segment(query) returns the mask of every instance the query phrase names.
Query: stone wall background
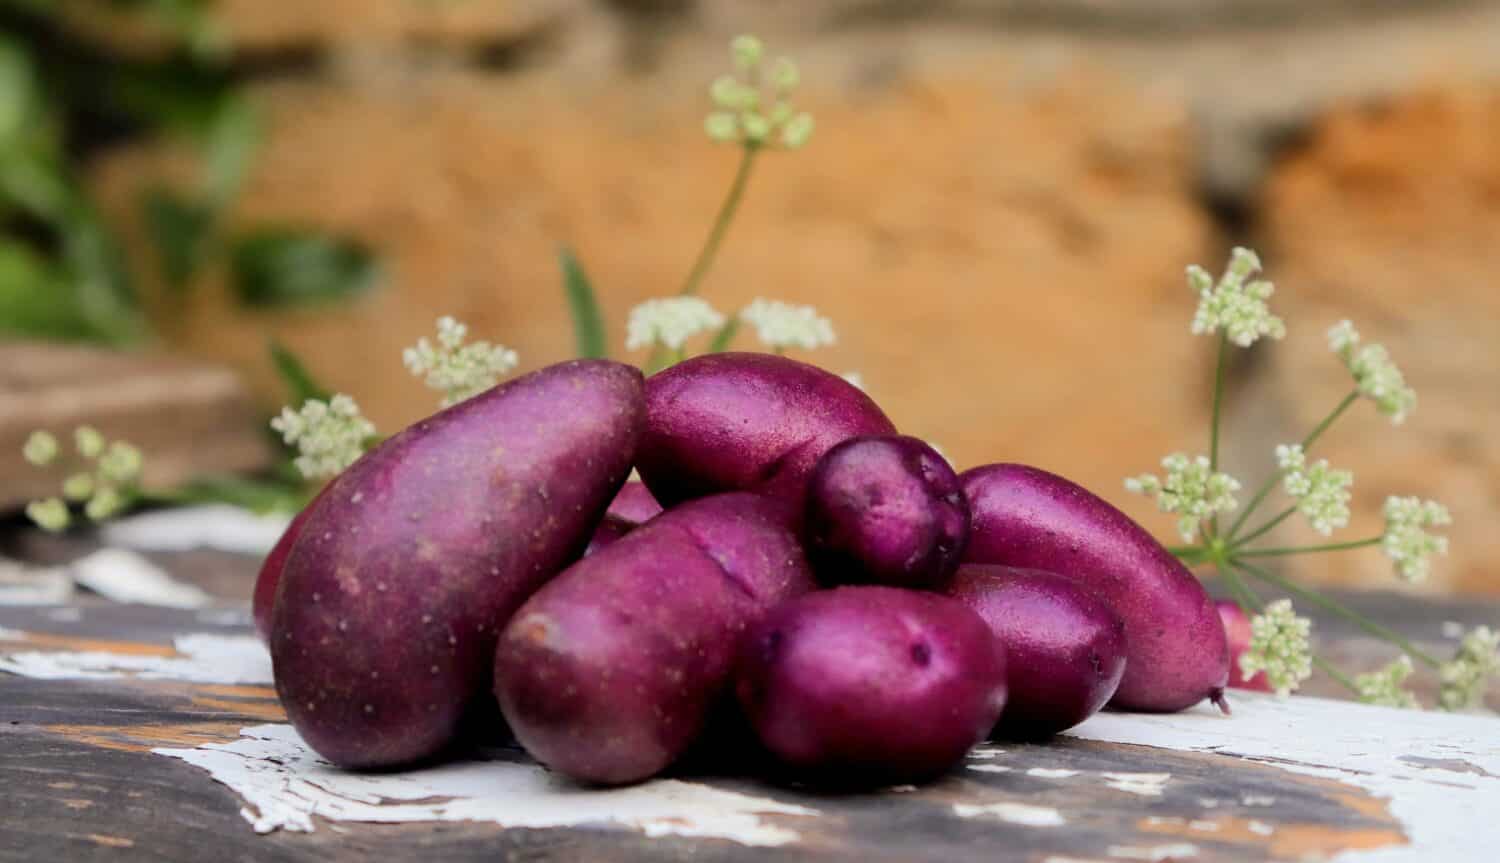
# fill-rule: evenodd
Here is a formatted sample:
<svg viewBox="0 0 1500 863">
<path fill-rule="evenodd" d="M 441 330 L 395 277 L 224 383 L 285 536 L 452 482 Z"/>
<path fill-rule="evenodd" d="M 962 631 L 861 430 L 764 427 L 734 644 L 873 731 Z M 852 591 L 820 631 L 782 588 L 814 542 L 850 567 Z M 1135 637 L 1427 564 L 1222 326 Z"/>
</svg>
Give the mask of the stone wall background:
<svg viewBox="0 0 1500 863">
<path fill-rule="evenodd" d="M 1300 437 L 1344 391 L 1343 371 L 1325 351 L 1323 329 L 1343 316 L 1389 347 L 1422 397 L 1418 413 L 1394 432 L 1366 406 L 1340 425 L 1321 453 L 1358 473 L 1355 536 L 1378 529 L 1380 500 L 1393 491 L 1438 497 L 1454 509 L 1453 550 L 1424 591 L 1500 591 L 1500 324 L 1500 2 L 1409 0 L 952 0 L 928 3 L 887 0 L 322 0 L 222 0 L 219 11 L 240 53 L 268 60 L 251 89 L 272 127 L 239 215 L 324 225 L 360 236 L 382 251 L 390 275 L 385 288 L 335 312 L 244 314 L 211 289 L 187 307 L 158 305 L 159 322 L 186 351 L 236 363 L 270 404 L 279 396 L 263 357 L 266 336 L 280 336 L 389 429 L 429 411 L 432 400 L 399 366 L 399 351 L 448 313 L 518 350 L 527 369 L 566 357 L 572 343 L 555 267 L 558 245 L 574 245 L 600 288 L 619 351 L 628 307 L 676 288 L 734 170 L 735 154 L 702 138 L 706 83 L 723 68 L 726 39 L 753 30 L 803 66 L 802 103 L 818 117 L 818 132 L 808 150 L 765 158 L 704 294 L 726 312 L 759 295 L 815 304 L 836 322 L 840 345 L 810 358 L 838 371 L 855 370 L 903 428 L 939 442 L 958 464 L 1026 460 L 1080 479 L 1169 537 L 1171 521 L 1123 491 L 1121 477 L 1150 469 L 1170 449 L 1205 450 L 1210 344 L 1187 333 L 1193 305 L 1181 268 L 1196 261 L 1217 272 L 1231 243 L 1260 249 L 1292 332 L 1284 342 L 1236 358 L 1229 404 L 1229 462 L 1250 483 L 1269 471 L 1272 445 Z M 100 158 L 95 178 L 116 219 L 132 230 L 141 171 L 182 160 L 169 146 L 131 146 Z M 1298 564 L 1301 578 L 1390 586 L 1386 560 L 1372 551 Z M 93 20 L 99 35 L 151 50 L 150 37 Z"/>
</svg>

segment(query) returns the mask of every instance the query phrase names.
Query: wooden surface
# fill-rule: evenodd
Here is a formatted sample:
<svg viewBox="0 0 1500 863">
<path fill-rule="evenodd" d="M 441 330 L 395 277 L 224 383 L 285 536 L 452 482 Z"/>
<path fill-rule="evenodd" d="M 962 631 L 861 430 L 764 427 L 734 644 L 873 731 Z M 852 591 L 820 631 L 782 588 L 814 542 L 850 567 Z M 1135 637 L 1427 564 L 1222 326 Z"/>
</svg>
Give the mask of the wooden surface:
<svg viewBox="0 0 1500 863">
<path fill-rule="evenodd" d="M 0 607 L 0 663 L 38 673 L 105 675 L 90 680 L 0 674 L 0 860 L 355 860 L 368 858 L 454 860 L 902 860 L 947 861 L 1296 860 L 1364 849 L 1346 860 L 1490 860 L 1500 832 L 1490 812 L 1500 811 L 1500 720 L 1407 713 L 1299 697 L 1287 701 L 1238 695 L 1236 716 L 1225 719 L 1204 708 L 1169 717 L 1103 713 L 1071 735 L 1046 744 L 982 746 L 959 770 L 928 786 L 849 795 L 821 794 L 743 777 L 743 767 L 703 762 L 673 778 L 625 792 L 586 791 L 551 778 L 503 739 L 480 740 L 453 764 L 413 774 L 359 776 L 318 768 L 292 742 L 250 635 L 244 602 L 228 600 L 201 609 L 166 609 L 83 601 L 73 606 Z M 1500 610 L 1475 603 L 1439 605 L 1375 596 L 1354 601 L 1385 606 L 1383 620 L 1424 641 L 1440 642 L 1443 622 L 1495 622 Z M 253 557 L 156 554 L 155 560 L 206 585 L 249 585 Z M 1331 622 L 1324 628 L 1329 651 L 1370 667 L 1385 658 Z M 182 637 L 192 633 L 231 651 L 204 655 Z M 399 825 L 371 822 L 422 817 Z"/>
<path fill-rule="evenodd" d="M 20 449 L 32 431 L 42 429 L 54 433 L 70 451 L 73 428 L 83 424 L 95 425 L 108 439 L 123 439 L 138 446 L 147 457 L 144 478 L 147 486 L 167 488 L 207 472 L 228 473 L 264 468 L 271 459 L 267 435 L 260 430 L 261 417 L 239 377 L 226 367 L 159 355 L 42 343 L 0 342 L 0 511 L 17 507 L 35 498 L 57 494 L 65 472 L 41 470 L 23 461 Z"/>
</svg>

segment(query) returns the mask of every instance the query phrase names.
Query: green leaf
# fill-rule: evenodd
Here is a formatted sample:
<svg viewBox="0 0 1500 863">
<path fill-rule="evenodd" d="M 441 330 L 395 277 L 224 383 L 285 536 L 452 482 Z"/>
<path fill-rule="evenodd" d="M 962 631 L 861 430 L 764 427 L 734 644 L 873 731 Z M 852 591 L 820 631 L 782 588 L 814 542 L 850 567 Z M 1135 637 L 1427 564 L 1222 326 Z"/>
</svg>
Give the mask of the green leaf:
<svg viewBox="0 0 1500 863">
<path fill-rule="evenodd" d="M 603 358 L 607 356 L 606 336 L 602 315 L 589 279 L 571 249 L 564 247 L 560 252 L 560 262 L 563 273 L 564 286 L 573 320 L 578 355 L 583 358 Z"/>
<path fill-rule="evenodd" d="M 206 258 L 215 220 L 213 210 L 206 206 L 187 200 L 164 188 L 154 186 L 146 191 L 141 200 L 142 215 L 153 245 L 164 280 L 169 287 L 180 292 L 185 289 Z"/>
<path fill-rule="evenodd" d="M 223 99 L 211 122 L 205 141 L 204 193 L 216 208 L 228 207 L 237 195 L 247 174 L 261 140 L 260 116 L 243 97 L 231 93 Z"/>
<path fill-rule="evenodd" d="M 265 228 L 239 237 L 232 244 L 230 260 L 234 288 L 240 303 L 254 307 L 320 304 L 356 295 L 373 287 L 379 281 L 380 269 L 372 251 L 356 241 L 318 232 L 284 228 Z"/>
<path fill-rule="evenodd" d="M 0 332 L 7 336 L 25 338 L 71 340 L 95 339 L 98 335 L 78 307 L 73 287 L 64 271 L 27 246 L 17 242 L 0 239 Z"/>
<path fill-rule="evenodd" d="M 273 365 L 289 392 L 291 405 L 300 405 L 310 399 L 326 401 L 332 397 L 332 391 L 317 382 L 307 368 L 304 362 L 278 340 L 272 339 L 269 343 L 269 351 Z"/>
<path fill-rule="evenodd" d="M 304 508 L 314 494 L 305 484 L 292 484 L 276 478 L 264 479 L 222 475 L 200 477 L 179 488 L 152 498 L 171 503 L 226 503 L 259 513 L 277 512 L 294 514 Z"/>
<path fill-rule="evenodd" d="M 9 37 L 0 37 L 0 151 L 11 147 L 24 132 L 26 122 L 34 107 L 35 91 L 35 74 L 29 57 L 19 43 Z"/>
<path fill-rule="evenodd" d="M 710 344 L 708 352 L 717 353 L 726 351 L 736 335 L 740 326 L 740 319 L 736 316 L 729 319 L 716 334 Z"/>
</svg>

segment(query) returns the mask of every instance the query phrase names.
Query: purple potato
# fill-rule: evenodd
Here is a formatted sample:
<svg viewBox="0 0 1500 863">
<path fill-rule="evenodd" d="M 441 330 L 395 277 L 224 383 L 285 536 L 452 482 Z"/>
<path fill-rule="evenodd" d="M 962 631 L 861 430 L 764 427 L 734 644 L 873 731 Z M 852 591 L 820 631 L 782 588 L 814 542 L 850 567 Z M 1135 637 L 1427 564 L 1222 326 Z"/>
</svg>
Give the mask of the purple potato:
<svg viewBox="0 0 1500 863">
<path fill-rule="evenodd" d="M 877 436 L 849 439 L 831 448 L 816 465 L 808 486 L 805 530 L 810 554 L 821 579 L 839 583 L 877 583 L 900 587 L 925 588 L 937 585 L 958 567 L 969 532 L 969 509 L 957 476 L 944 458 L 920 439 L 904 436 Z"/>
<path fill-rule="evenodd" d="M 957 600 L 935 594 L 882 586 L 856 586 L 815 593 L 781 605 L 751 631 L 740 652 L 735 688 L 741 706 L 763 744 L 797 780 L 840 785 L 904 782 L 928 779 L 949 769 L 990 732 L 1006 701 L 1004 650 L 981 618 Z"/>
<path fill-rule="evenodd" d="M 272 619 L 271 648 L 276 686 L 290 721 L 311 748 L 335 764 L 353 768 L 380 768 L 410 763 L 436 754 L 452 741 L 465 707 L 486 692 L 498 631 L 527 596 L 577 556 L 628 473 L 643 423 L 642 377 L 637 369 L 609 361 L 574 361 L 549 367 L 498 386 L 416 424 L 374 448 L 332 482 L 310 509 L 285 565 Z"/>
<path fill-rule="evenodd" d="M 642 523 L 662 512 L 663 507 L 640 480 L 628 480 L 608 507 L 608 514 L 636 524 Z"/>
<path fill-rule="evenodd" d="M 1003 644 L 1007 655 L 1007 701 L 994 735 L 1014 739 L 1041 739 L 1072 727 L 1097 712 L 1114 694 L 1126 669 L 1125 624 L 1104 601 L 1079 582 L 1049 572 L 992 565 L 970 564 L 962 566 L 942 591 L 976 611 Z"/>
<path fill-rule="evenodd" d="M 299 536 L 303 525 L 311 508 L 311 504 L 295 516 L 264 559 L 253 590 L 252 599 L 252 617 L 257 634 L 262 640 L 269 643 L 272 614 L 283 570 L 292 548 Z"/>
<path fill-rule="evenodd" d="M 745 630 L 781 601 L 813 589 L 815 585 L 783 507 L 752 493 L 709 496 L 671 509 L 566 570 L 524 603 L 501 635 L 494 663 L 494 688 L 506 720 L 526 750 L 540 762 L 579 781 L 611 785 L 645 780 L 673 763 L 700 736 L 714 708 L 727 693 L 737 645 Z"/>
<path fill-rule="evenodd" d="M 867 395 L 838 376 L 810 365 L 771 354 L 719 353 L 691 358 L 652 376 L 646 384 L 647 426 L 636 465 L 647 487 L 664 506 L 718 492 L 742 490 L 759 492 L 783 502 L 800 518 L 808 478 L 820 458 L 834 445 L 853 436 L 895 433 L 892 423 Z"/>
<path fill-rule="evenodd" d="M 1071 481 L 1036 468 L 1013 464 L 995 464 L 972 469 L 961 475 L 971 510 L 971 532 L 964 562 L 1001 564 L 1050 571 L 1084 583 L 1104 600 L 1126 624 L 1127 660 L 1124 676 L 1110 704 L 1121 709 L 1158 712 L 1180 711 L 1207 698 L 1221 706 L 1228 675 L 1228 648 L 1224 629 L 1213 603 L 1196 578 L 1151 535 L 1113 506 Z"/>
<path fill-rule="evenodd" d="M 592 555 L 613 544 L 638 526 L 635 522 L 607 513 L 596 527 L 583 553 L 584 558 Z"/>
</svg>

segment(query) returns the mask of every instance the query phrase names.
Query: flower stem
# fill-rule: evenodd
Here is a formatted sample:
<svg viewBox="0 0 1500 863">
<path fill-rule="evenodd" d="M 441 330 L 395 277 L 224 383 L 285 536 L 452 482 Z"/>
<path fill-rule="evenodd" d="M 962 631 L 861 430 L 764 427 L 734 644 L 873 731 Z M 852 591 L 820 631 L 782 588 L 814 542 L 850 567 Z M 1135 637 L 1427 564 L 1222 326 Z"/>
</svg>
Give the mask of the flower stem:
<svg viewBox="0 0 1500 863">
<path fill-rule="evenodd" d="M 1289 507 L 1267 523 L 1258 528 L 1245 537 L 1234 542 L 1233 548 L 1241 547 L 1269 532 L 1297 511 L 1296 505 Z"/>
<path fill-rule="evenodd" d="M 1317 654 L 1310 655 L 1312 663 L 1351 692 L 1357 695 L 1361 692 L 1353 679 L 1337 668 L 1328 661 Z"/>
<path fill-rule="evenodd" d="M 1378 544 L 1385 538 L 1381 535 L 1361 540 L 1339 543 L 1310 546 L 1265 548 L 1236 551 L 1235 558 L 1285 556 L 1297 554 L 1336 551 L 1354 549 Z"/>
<path fill-rule="evenodd" d="M 1247 573 L 1347 620 L 1372 635 L 1395 645 L 1400 648 L 1413 658 L 1436 669 L 1441 663 L 1404 637 L 1340 603 L 1321 594 L 1303 587 L 1284 577 L 1237 560 L 1233 565 Z"/>
<path fill-rule="evenodd" d="M 696 293 L 713 260 L 742 199 L 758 150 L 757 146 L 747 145 L 744 149 L 737 171 L 708 235 L 679 294 L 690 295 Z"/>
<path fill-rule="evenodd" d="M 1243 611 L 1248 615 L 1258 614 L 1263 608 L 1263 603 L 1241 576 L 1233 568 L 1220 565 L 1217 570 Z"/>
<path fill-rule="evenodd" d="M 1221 332 L 1218 344 L 1212 399 L 1212 408 L 1210 440 L 1210 472 L 1217 471 L 1219 462 L 1220 420 L 1224 386 L 1225 367 L 1227 363 L 1228 349 L 1227 333 Z M 1218 537 L 1218 516 L 1216 512 L 1211 518 L 1209 524 L 1209 533 L 1211 537 Z"/>
<path fill-rule="evenodd" d="M 1253 496 L 1250 502 L 1242 511 L 1230 528 L 1229 533 L 1230 540 L 1234 541 L 1238 533 L 1256 509 L 1264 500 L 1284 474 L 1283 470 L 1276 470 L 1262 485 Z M 1358 389 L 1354 389 L 1343 398 L 1340 402 L 1300 443 L 1305 454 L 1321 436 L 1357 399 L 1359 395 Z"/>
</svg>

